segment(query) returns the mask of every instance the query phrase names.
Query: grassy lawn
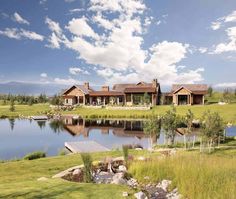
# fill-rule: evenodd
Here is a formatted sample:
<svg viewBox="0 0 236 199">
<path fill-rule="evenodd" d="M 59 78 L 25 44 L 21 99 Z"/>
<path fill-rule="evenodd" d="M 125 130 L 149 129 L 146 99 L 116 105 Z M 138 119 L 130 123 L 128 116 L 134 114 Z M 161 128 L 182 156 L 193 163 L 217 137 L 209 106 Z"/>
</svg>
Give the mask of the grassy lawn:
<svg viewBox="0 0 236 199">
<path fill-rule="evenodd" d="M 170 109 L 170 106 L 157 106 L 150 110 L 145 111 L 137 110 L 114 110 L 98 109 L 84 108 L 80 107 L 78 108 L 74 111 L 65 112 L 63 113 L 72 114 L 78 114 L 82 116 L 82 117 L 93 118 L 100 118 L 98 117 L 107 118 L 144 118 L 148 117 L 153 111 L 155 114 L 164 115 L 166 111 Z M 213 111 L 219 112 L 226 122 L 230 122 L 236 124 L 236 104 L 221 105 L 215 104 L 213 105 L 208 105 L 200 106 L 202 105 L 194 106 L 180 106 L 176 107 L 177 109 L 177 113 L 183 115 L 189 110 L 187 109 L 191 109 L 194 114 L 196 118 L 200 118 L 204 112 L 208 110 Z"/>
<path fill-rule="evenodd" d="M 157 106 L 150 110 L 145 111 L 137 110 L 108 110 L 104 108 L 102 109 L 85 108 L 81 107 L 76 108 L 76 110 L 72 111 L 66 111 L 60 113 L 64 114 L 77 114 L 83 117 L 88 118 L 140 118 L 138 119 L 146 118 L 153 112 L 159 115 L 163 115 L 166 111 L 170 109 L 170 106 Z M 230 122 L 236 125 L 236 104 L 232 104 L 224 105 L 212 104 L 214 105 L 194 106 L 177 106 L 177 112 L 182 115 L 186 113 L 188 109 L 192 110 L 196 118 L 200 118 L 205 111 L 209 110 L 219 112 L 226 122 Z M 16 117 L 20 115 L 29 116 L 42 114 L 46 111 L 50 110 L 49 105 L 47 104 L 36 104 L 32 106 L 24 105 L 16 105 L 15 107 L 16 111 L 12 112 L 9 111 L 9 106 L 5 105 L 6 106 L 0 106 L 0 117 Z"/>
<path fill-rule="evenodd" d="M 62 156 L 52 157 L 28 161 L 25 160 L 19 161 L 0 163 L 0 174 L 1 178 L 0 183 L 0 198 L 69 198 L 78 198 L 82 199 L 93 198 L 112 198 L 123 198 L 122 193 L 123 191 L 127 191 L 133 195 L 133 191 L 126 186 L 108 185 L 82 184 L 67 181 L 59 179 L 51 179 L 52 176 L 61 171 L 73 166 L 78 165 L 82 163 L 80 155 L 70 155 L 66 156 Z M 101 160 L 107 156 L 122 156 L 121 152 L 113 151 L 114 152 L 98 153 L 93 154 L 93 160 Z M 37 179 L 44 176 L 44 177 L 50 178 L 48 181 L 44 182 L 37 181 Z M 138 153 L 143 153 L 141 152 L 135 152 Z"/>
<path fill-rule="evenodd" d="M 46 111 L 50 110 L 49 104 L 36 104 L 31 106 L 27 105 L 15 105 L 15 110 L 14 112 L 10 112 L 9 110 L 10 106 L 8 105 L 0 105 L 0 117 L 18 117 L 19 115 L 28 116 L 39 115 L 43 113 L 40 113 Z"/>
<path fill-rule="evenodd" d="M 177 186 L 182 194 L 188 198 L 200 199 L 205 198 L 215 198 L 219 199 L 223 198 L 232 199 L 236 198 L 236 149 L 229 149 L 229 151 L 223 150 L 217 151 L 210 155 L 200 155 L 198 151 L 184 152 L 179 152 L 175 157 L 160 159 L 159 153 L 152 153 L 151 156 L 153 160 L 144 162 L 132 162 L 129 168 L 129 172 L 141 182 L 145 182 L 144 176 L 149 176 L 151 181 L 156 182 L 163 179 L 169 179 L 173 181 L 173 186 Z M 111 198 L 123 198 L 122 192 L 127 190 L 132 199 L 134 191 L 125 186 L 111 185 L 101 185 L 69 182 L 61 179 L 51 179 L 54 174 L 73 166 L 81 164 L 80 155 L 70 155 L 66 156 L 59 156 L 27 161 L 25 160 L 0 163 L 0 174 L 1 178 L 0 185 L 0 198 L 78 198 L 82 199 L 87 198 Z M 112 152 L 96 153 L 92 154 L 94 160 L 101 160 L 107 156 L 112 157 L 123 155 L 120 151 L 110 151 Z M 129 152 L 134 156 L 139 155 L 149 155 L 146 151 L 133 151 Z M 43 176 L 50 179 L 42 182 L 36 180 Z"/>
</svg>

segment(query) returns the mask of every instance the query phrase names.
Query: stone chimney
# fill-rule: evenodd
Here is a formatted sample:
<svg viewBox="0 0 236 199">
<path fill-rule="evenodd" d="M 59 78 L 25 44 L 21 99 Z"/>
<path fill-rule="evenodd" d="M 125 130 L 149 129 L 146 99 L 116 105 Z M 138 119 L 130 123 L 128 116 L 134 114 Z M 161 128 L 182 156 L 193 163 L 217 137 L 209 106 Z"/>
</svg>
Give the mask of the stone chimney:
<svg viewBox="0 0 236 199">
<path fill-rule="evenodd" d="M 109 91 L 109 86 L 102 86 L 101 90 L 104 91 Z"/>
<path fill-rule="evenodd" d="M 84 84 L 85 88 L 89 89 L 89 82 L 85 82 Z"/>
<path fill-rule="evenodd" d="M 158 81 L 157 79 L 153 79 L 152 84 L 153 87 L 157 87 Z"/>
</svg>

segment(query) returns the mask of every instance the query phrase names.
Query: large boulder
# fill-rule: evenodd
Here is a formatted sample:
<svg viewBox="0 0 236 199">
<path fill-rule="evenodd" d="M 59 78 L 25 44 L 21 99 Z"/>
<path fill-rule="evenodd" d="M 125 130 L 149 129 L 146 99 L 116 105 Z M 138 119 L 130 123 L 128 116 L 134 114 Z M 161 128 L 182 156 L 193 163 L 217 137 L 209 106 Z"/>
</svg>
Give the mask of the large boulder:
<svg viewBox="0 0 236 199">
<path fill-rule="evenodd" d="M 72 181 L 77 182 L 83 182 L 83 173 L 82 169 L 78 169 L 80 168 L 76 169 L 72 172 L 71 179 Z"/>
</svg>

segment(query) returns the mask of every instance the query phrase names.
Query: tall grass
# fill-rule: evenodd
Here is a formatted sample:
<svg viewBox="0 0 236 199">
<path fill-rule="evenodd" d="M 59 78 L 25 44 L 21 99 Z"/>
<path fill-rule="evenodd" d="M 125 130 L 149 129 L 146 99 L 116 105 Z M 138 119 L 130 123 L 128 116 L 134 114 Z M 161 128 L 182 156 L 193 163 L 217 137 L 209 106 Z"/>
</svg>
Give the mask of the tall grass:
<svg viewBox="0 0 236 199">
<path fill-rule="evenodd" d="M 191 153 L 191 155 L 187 154 L 181 155 L 174 157 L 156 160 L 145 162 L 135 162 L 129 166 L 129 170 L 134 177 L 141 181 L 145 181 L 144 177 L 149 176 L 151 181 L 156 182 L 165 179 L 169 179 L 173 181 L 172 187 L 178 187 L 179 191 L 184 197 L 194 199 L 213 199 L 211 198 L 220 199 L 236 199 L 236 159 L 235 157 L 231 159 L 226 157 L 220 157 L 212 155 L 200 155 Z"/>
<path fill-rule="evenodd" d="M 81 157 L 84 165 L 84 180 L 87 184 L 88 183 L 92 182 L 92 158 L 90 154 L 88 153 L 81 153 Z"/>
</svg>

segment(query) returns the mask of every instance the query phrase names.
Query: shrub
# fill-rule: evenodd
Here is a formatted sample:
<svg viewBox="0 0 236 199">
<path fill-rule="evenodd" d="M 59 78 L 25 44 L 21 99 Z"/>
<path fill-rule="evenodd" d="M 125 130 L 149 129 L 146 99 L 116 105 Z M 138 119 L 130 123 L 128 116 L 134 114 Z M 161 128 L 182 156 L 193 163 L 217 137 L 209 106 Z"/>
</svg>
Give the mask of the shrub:
<svg viewBox="0 0 236 199">
<path fill-rule="evenodd" d="M 58 154 L 59 156 L 63 156 L 67 154 L 67 150 L 63 148 L 64 149 L 59 150 Z"/>
<path fill-rule="evenodd" d="M 33 152 L 29 154 L 27 154 L 26 157 L 25 155 L 23 159 L 26 160 L 32 160 L 46 157 L 46 153 L 45 152 L 37 151 L 38 152 Z"/>
<path fill-rule="evenodd" d="M 87 184 L 88 183 L 92 182 L 92 156 L 91 158 L 90 154 L 86 153 L 81 153 L 81 157 L 84 165 L 84 180 Z"/>
</svg>

